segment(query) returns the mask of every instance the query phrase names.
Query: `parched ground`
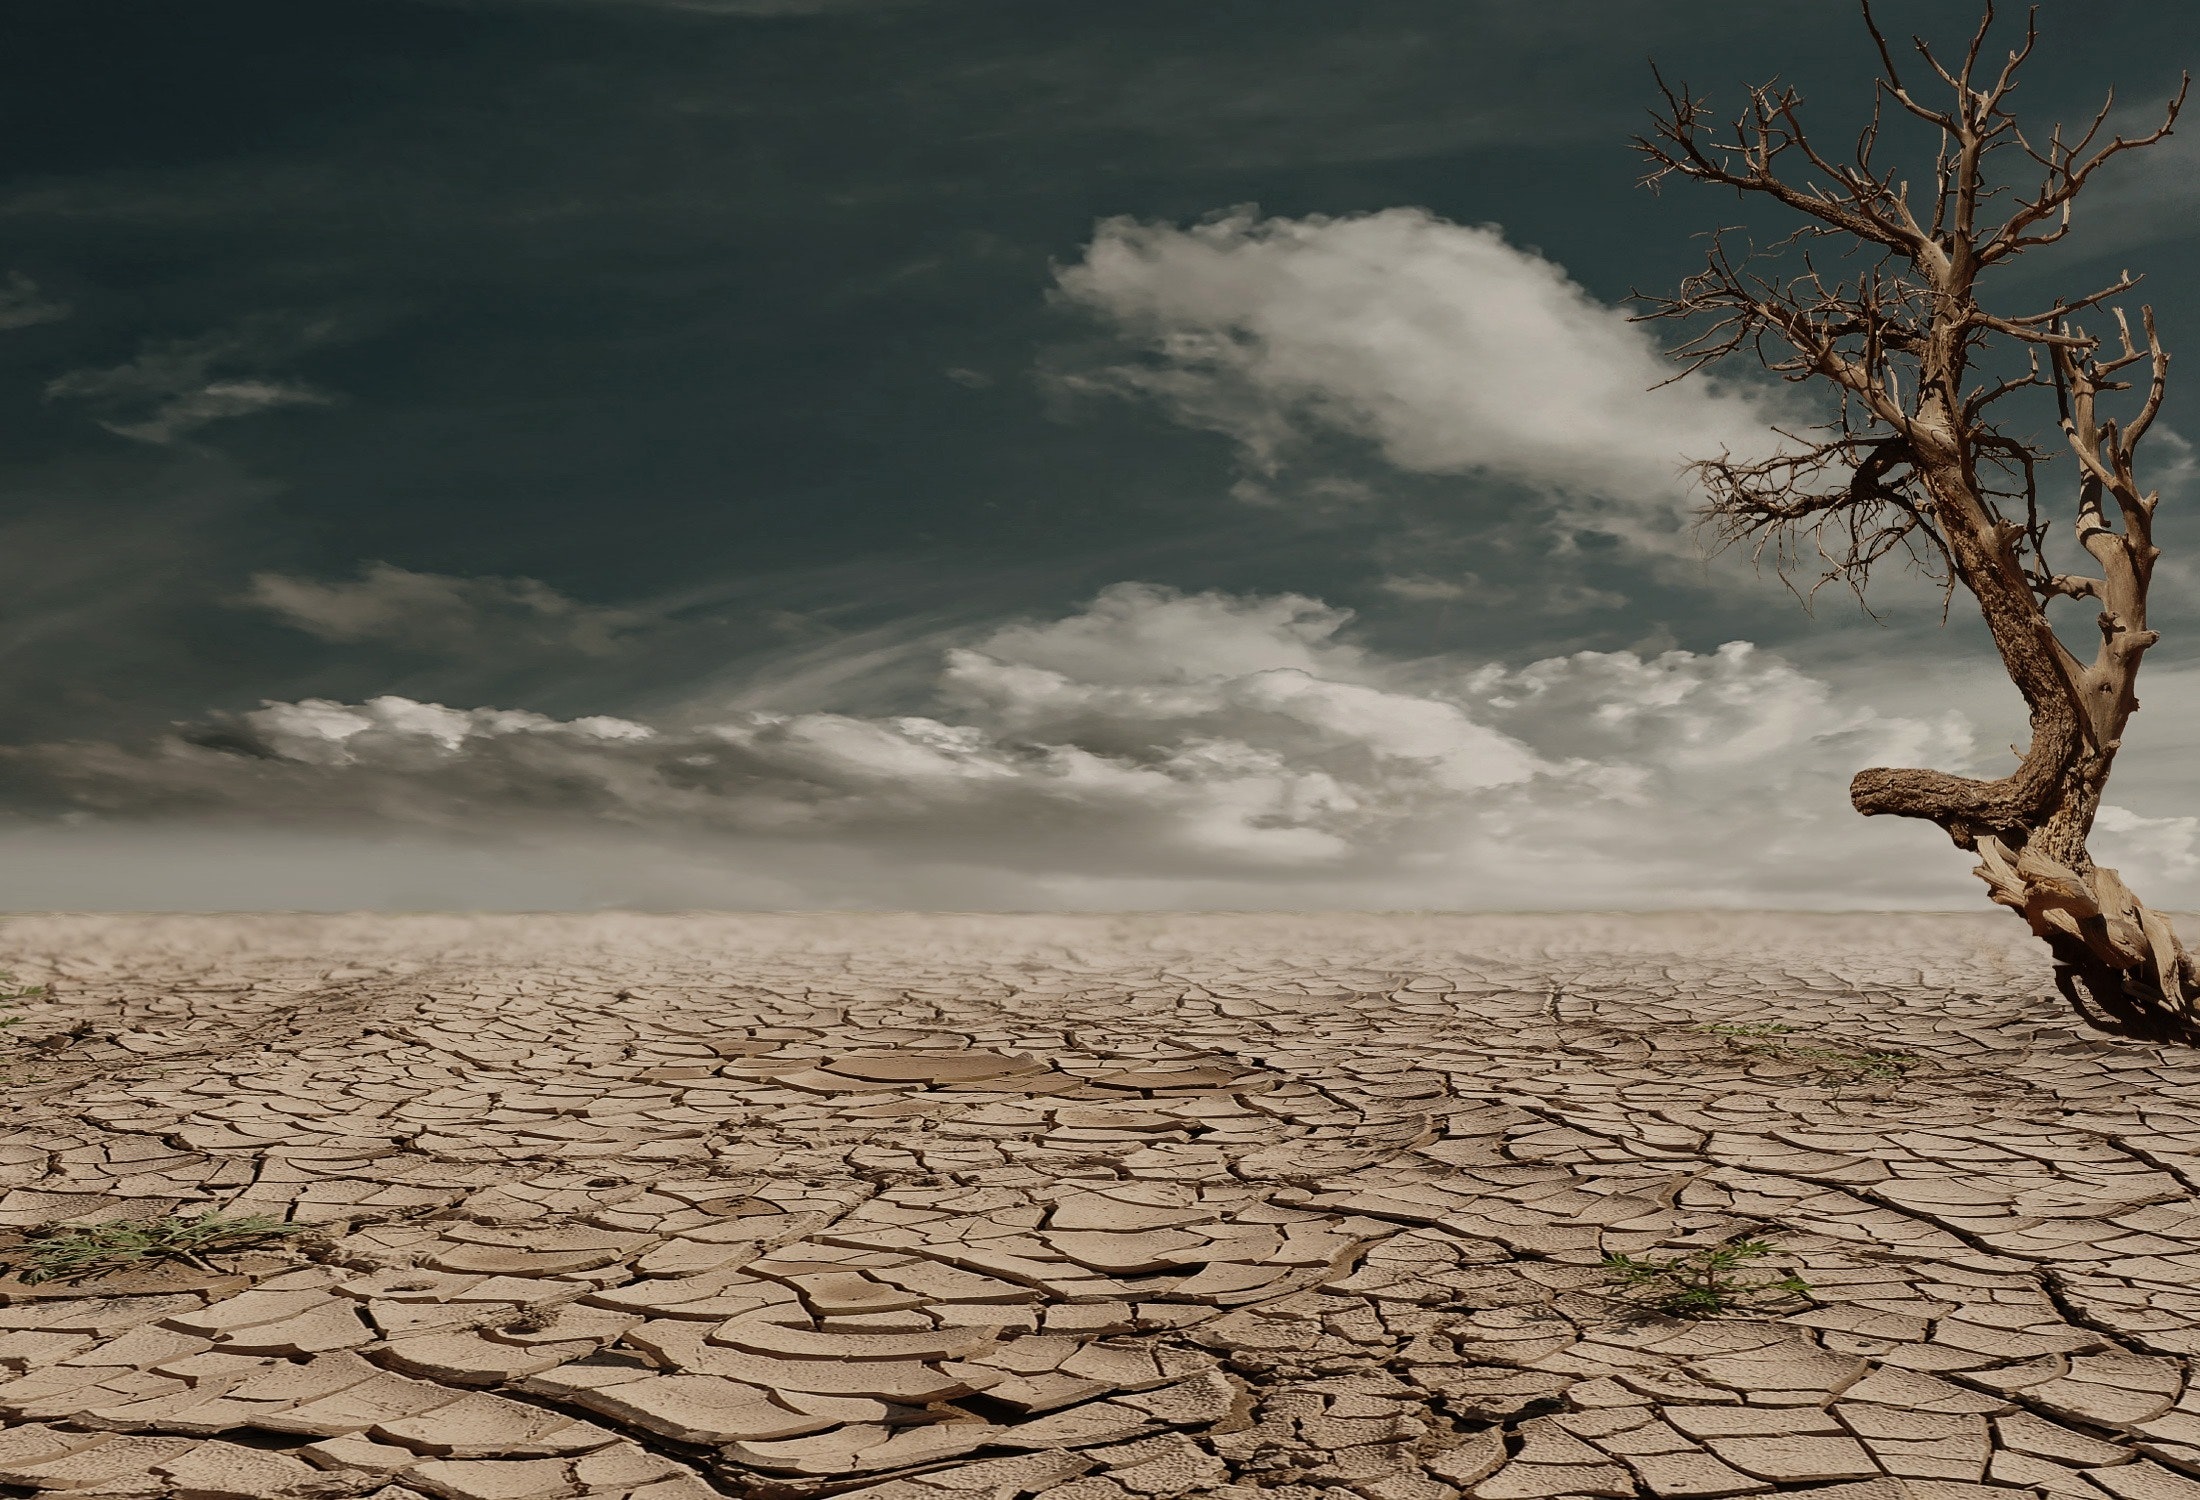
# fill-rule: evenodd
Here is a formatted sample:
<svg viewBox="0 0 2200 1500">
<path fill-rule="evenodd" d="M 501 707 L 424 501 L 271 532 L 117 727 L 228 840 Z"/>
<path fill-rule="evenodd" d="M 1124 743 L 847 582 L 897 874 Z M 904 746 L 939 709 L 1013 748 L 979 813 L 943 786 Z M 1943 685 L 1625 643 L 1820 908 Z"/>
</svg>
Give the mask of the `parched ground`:
<svg viewBox="0 0 2200 1500">
<path fill-rule="evenodd" d="M 56 986 L 0 1052 L 8 1115 L 0 1149 L 0 1492 L 205 1497 L 777 1497 L 1368 1500 L 1711 1497 L 1808 1490 L 1832 1500 L 1957 1500 L 2019 1492 L 2100 1500 L 2199 1500 L 2200 1055 L 2092 1035 L 2073 1023 L 2017 921 L 1980 917 L 692 916 L 21 918 L 0 931 L 0 951 L 22 979 Z M 37 1279 L 45 1226 L 214 1211 L 317 1226 L 261 1250 L 68 1281 Z M 1769 1243 L 1717 1317 L 1667 1317 L 1602 1263 L 1614 1254 L 1660 1265 L 1740 1237 Z M 1808 1292 L 1747 1289 L 1793 1273 Z"/>
</svg>

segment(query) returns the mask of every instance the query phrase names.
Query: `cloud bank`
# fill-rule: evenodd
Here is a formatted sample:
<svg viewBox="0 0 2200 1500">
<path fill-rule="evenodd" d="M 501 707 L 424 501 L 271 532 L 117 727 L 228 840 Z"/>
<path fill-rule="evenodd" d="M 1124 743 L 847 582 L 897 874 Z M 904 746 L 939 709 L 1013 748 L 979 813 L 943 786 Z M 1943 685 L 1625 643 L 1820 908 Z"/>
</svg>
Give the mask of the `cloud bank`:
<svg viewBox="0 0 2200 1500">
<path fill-rule="evenodd" d="M 1058 296 L 1109 325 L 1133 357 L 1056 376 L 1068 388 L 1152 400 L 1179 422 L 1228 434 L 1256 475 L 1277 476 L 1324 434 L 1366 441 L 1394 468 L 1416 473 L 1478 475 L 1531 488 L 1559 499 L 1563 518 L 1648 542 L 1673 531 L 1694 497 L 1683 475 L 1687 459 L 1763 450 L 1783 409 L 1774 394 L 1699 379 L 1663 386 L 1676 369 L 1625 312 L 1598 302 L 1551 261 L 1507 242 L 1497 227 L 1455 225 L 1419 208 L 1341 217 L 1259 218 L 1250 208 L 1186 228 L 1119 218 L 1102 222 L 1081 261 L 1058 272 Z"/>
<path fill-rule="evenodd" d="M 666 902 L 668 885 L 700 901 L 809 905 L 1207 906 L 1494 908 L 1972 905 L 1967 859 L 1927 827 L 1854 816 L 1844 786 L 1867 763 L 1976 768 L 1970 725 L 1959 715 L 1888 716 L 1742 641 L 1709 653 L 1580 652 L 1513 667 L 1452 658 L 1390 659 L 1351 641 L 1348 613 L 1302 595 L 1236 596 L 1121 583 L 1067 617 L 1002 626 L 943 653 L 930 714 L 739 712 L 681 724 L 425 704 L 402 698 L 279 703 L 190 726 L 152 746 L 72 745 L 11 752 L 15 770 L 90 838 L 141 828 L 390 830 L 472 849 L 525 846 L 575 859 L 649 862 L 648 895 L 612 879 L 606 899 Z M 2195 886 L 2192 822 L 2113 813 L 2102 820 L 2155 900 Z"/>
</svg>

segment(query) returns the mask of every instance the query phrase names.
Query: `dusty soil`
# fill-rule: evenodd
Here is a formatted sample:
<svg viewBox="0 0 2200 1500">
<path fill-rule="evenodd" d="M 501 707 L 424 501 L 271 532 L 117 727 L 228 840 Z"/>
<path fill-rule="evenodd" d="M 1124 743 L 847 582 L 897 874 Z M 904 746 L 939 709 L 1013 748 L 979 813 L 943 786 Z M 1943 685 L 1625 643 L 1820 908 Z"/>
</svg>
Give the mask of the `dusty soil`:
<svg viewBox="0 0 2200 1500">
<path fill-rule="evenodd" d="M 1849 1500 L 2029 1493 L 2103 1500 L 2200 1500 L 2200 1292 L 2200 1057 L 2079 1028 L 2014 919 L 1980 917 L 714 916 L 18 918 L 0 933 L 0 954 L 23 980 L 55 985 L 4 1051 L 0 1262 L 0 1492 L 215 1497 L 809 1496 L 1479 1500 L 1813 1492 Z M 277 1247 L 68 1283 L 24 1278 L 50 1225 L 216 1211 L 315 1225 Z M 1712 1317 L 1657 1313 L 1669 1277 L 1628 1292 L 1605 1258 L 1665 1263 L 1741 1237 L 1768 1243 Z"/>
</svg>

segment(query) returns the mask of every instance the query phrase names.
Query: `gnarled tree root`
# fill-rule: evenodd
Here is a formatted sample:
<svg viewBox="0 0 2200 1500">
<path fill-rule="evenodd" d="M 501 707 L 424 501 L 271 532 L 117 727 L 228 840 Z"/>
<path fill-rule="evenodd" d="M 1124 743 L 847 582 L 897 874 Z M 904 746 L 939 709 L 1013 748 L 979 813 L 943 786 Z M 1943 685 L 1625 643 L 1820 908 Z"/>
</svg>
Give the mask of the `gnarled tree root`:
<svg viewBox="0 0 2200 1500">
<path fill-rule="evenodd" d="M 2117 1034 L 2192 1041 L 2200 1038 L 2200 969 L 2183 949 L 2168 920 L 2140 903 L 2113 869 L 2096 866 L 2081 872 L 2026 847 L 2013 853 L 1996 836 L 1980 835 L 1975 843 L 1982 862 L 1973 870 L 1988 886 L 1992 901 L 2015 910 L 2057 958 L 2057 987 L 2086 1023 Z"/>
</svg>

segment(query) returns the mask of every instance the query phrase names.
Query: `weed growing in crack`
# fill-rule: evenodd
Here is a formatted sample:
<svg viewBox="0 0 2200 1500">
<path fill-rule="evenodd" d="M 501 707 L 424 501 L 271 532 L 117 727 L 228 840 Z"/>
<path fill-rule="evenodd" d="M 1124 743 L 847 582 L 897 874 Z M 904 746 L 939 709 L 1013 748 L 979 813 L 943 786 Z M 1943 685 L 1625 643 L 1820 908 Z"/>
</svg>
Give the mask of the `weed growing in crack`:
<svg viewBox="0 0 2200 1500">
<path fill-rule="evenodd" d="M 80 1279 L 179 1259 L 202 1270 L 212 1270 L 203 1257 L 246 1249 L 305 1232 L 311 1227 L 260 1215 L 229 1216 L 211 1213 L 143 1221 L 112 1220 L 34 1231 L 14 1255 L 25 1283 Z"/>
<path fill-rule="evenodd" d="M 44 985 L 20 986 L 12 973 L 0 972 L 0 1043 L 13 1042 L 11 1031 L 29 1019 L 13 1002 L 44 997 L 49 991 Z M 0 1052 L 0 1084 L 14 1086 L 49 1081 L 43 1076 L 20 1076 L 7 1064 L 20 1060 L 21 1054 L 17 1053 L 12 1057 Z"/>
<path fill-rule="evenodd" d="M 1674 1317 L 1699 1318 L 1719 1316 L 1765 1301 L 1809 1296 L 1810 1284 L 1791 1273 L 1774 1278 L 1748 1278 L 1741 1268 L 1774 1252 L 1775 1247 L 1765 1240 L 1738 1239 L 1659 1260 L 1640 1259 L 1622 1254 L 1610 1255 L 1599 1265 L 1616 1294 L 1645 1309 Z"/>
<path fill-rule="evenodd" d="M 1921 1061 L 1916 1055 L 1901 1051 L 1814 1045 L 1783 1039 L 1798 1030 L 1782 1022 L 1712 1024 L 1697 1028 L 1702 1032 L 1723 1039 L 1730 1050 L 1812 1066 L 1821 1085 L 1831 1087 L 1860 1083 L 1896 1083 Z"/>
<path fill-rule="evenodd" d="M 4 1039 L 9 1030 L 22 1024 L 26 1019 L 13 1002 L 44 997 L 48 990 L 45 985 L 19 986 L 13 973 L 0 972 L 0 1039 Z"/>
<path fill-rule="evenodd" d="M 1789 1056 L 1815 1064 L 1819 1070 L 1820 1082 L 1832 1086 L 1850 1082 L 1899 1082 L 1920 1060 L 1913 1054 L 1889 1050 L 1852 1051 L 1836 1048 L 1795 1047 L 1788 1050 Z"/>
</svg>

